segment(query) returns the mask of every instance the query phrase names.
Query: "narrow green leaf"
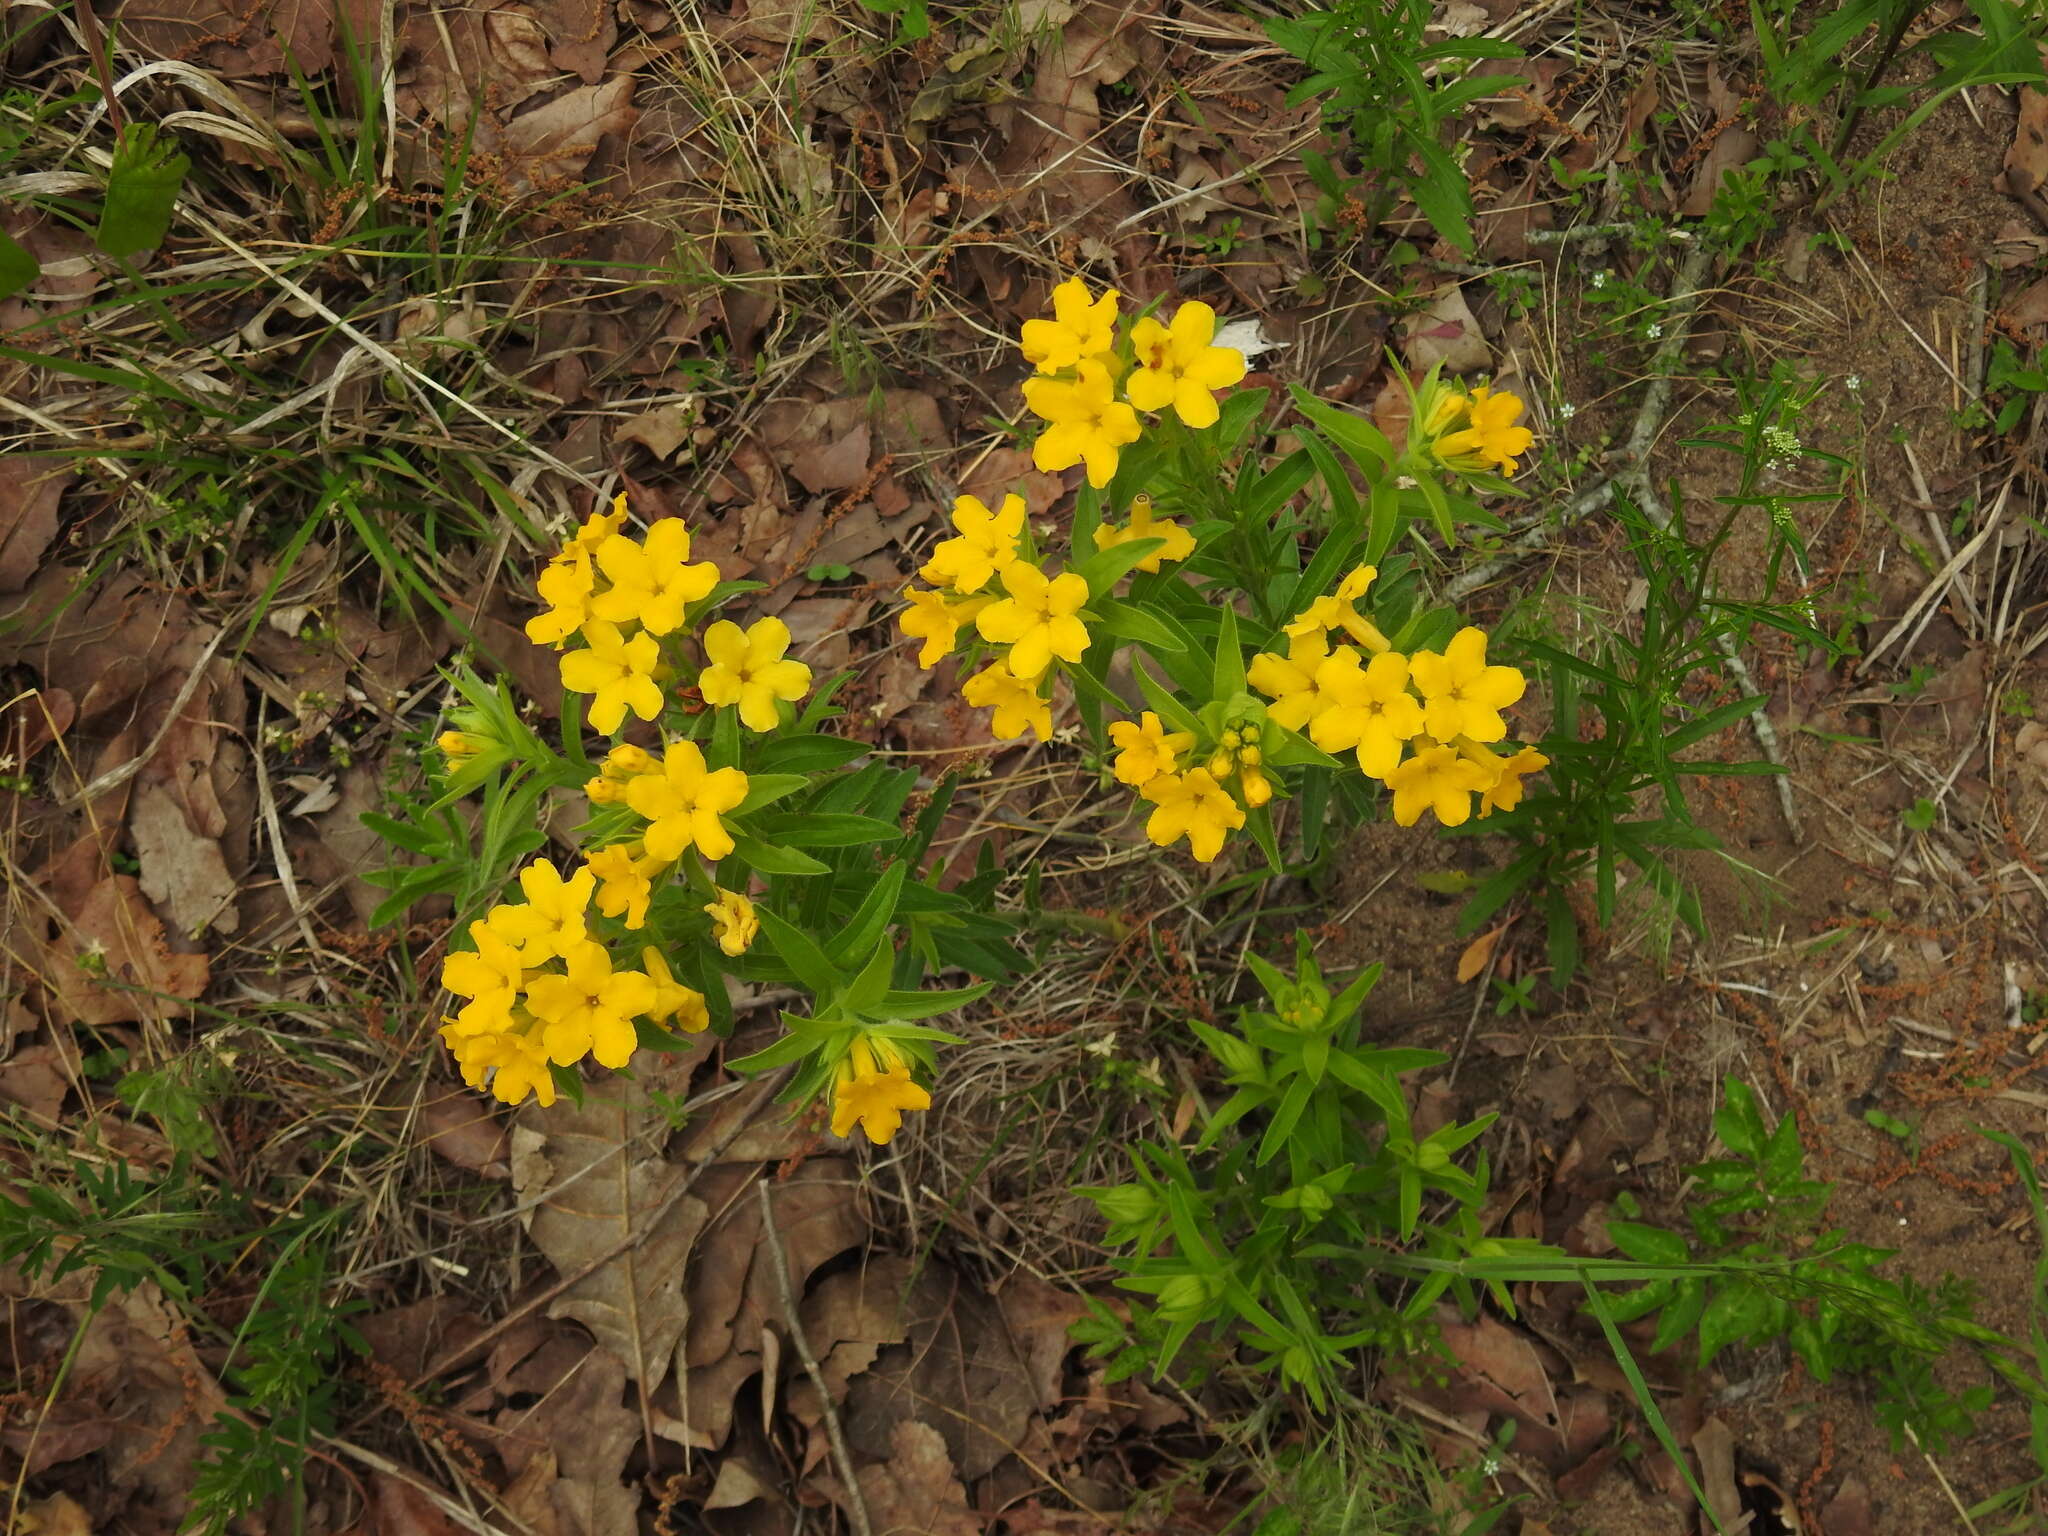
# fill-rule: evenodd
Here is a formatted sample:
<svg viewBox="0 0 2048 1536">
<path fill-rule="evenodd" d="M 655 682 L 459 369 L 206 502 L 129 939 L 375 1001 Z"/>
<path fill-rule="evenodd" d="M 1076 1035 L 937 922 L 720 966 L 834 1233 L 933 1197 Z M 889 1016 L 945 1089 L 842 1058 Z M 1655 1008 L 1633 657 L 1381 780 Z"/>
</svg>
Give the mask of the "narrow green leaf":
<svg viewBox="0 0 2048 1536">
<path fill-rule="evenodd" d="M 120 260 L 154 250 L 164 240 L 191 161 L 168 138 L 161 138 L 156 124 L 131 122 L 123 125 L 114 152 L 108 188 L 94 242 L 101 251 Z"/>
</svg>

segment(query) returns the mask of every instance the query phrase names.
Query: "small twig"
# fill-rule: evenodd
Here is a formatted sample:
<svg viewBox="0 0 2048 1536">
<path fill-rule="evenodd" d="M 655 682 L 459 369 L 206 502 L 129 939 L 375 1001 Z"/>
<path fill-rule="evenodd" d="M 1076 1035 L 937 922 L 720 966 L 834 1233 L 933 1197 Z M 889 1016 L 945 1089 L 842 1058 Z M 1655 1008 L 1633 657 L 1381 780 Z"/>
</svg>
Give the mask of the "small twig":
<svg viewBox="0 0 2048 1536">
<path fill-rule="evenodd" d="M 857 1536 L 872 1536 L 872 1528 L 841 1423 L 819 1363 L 799 1320 L 787 1259 L 776 1230 L 769 1181 L 763 1177 L 756 1186 L 761 1207 L 763 1240 L 771 1259 L 792 1344 L 818 1395 L 830 1449 L 847 1494 L 848 1514 Z"/>
</svg>

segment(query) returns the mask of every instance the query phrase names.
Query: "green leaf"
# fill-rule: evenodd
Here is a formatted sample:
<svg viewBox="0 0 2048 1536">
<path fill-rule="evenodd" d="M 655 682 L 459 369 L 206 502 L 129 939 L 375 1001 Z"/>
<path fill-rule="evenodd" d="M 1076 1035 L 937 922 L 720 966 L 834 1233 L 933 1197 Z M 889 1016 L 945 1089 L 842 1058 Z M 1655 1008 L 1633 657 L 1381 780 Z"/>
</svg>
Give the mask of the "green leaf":
<svg viewBox="0 0 2048 1536">
<path fill-rule="evenodd" d="M 1746 1280 L 1735 1280 L 1716 1294 L 1706 1307 L 1699 1321 L 1699 1367 L 1703 1370 L 1724 1347 L 1744 1341 L 1759 1332 L 1768 1322 L 1769 1297 Z"/>
<path fill-rule="evenodd" d="M 889 991 L 876 1006 L 876 1013 L 894 1020 L 909 1020 L 931 1017 L 958 1009 L 980 999 L 991 989 L 993 983 L 980 983 L 966 988 L 910 991 Z"/>
<path fill-rule="evenodd" d="M 750 778 L 776 774 L 807 774 L 841 768 L 874 750 L 866 743 L 820 734 L 805 734 L 785 737 L 771 737 L 760 743 L 750 755 L 758 770 Z"/>
<path fill-rule="evenodd" d="M 1115 599 L 1104 599 L 1094 604 L 1097 628 L 1102 632 L 1121 639 L 1144 645 L 1156 652 L 1182 652 L 1189 648 L 1183 636 L 1154 613 L 1127 601 Z"/>
<path fill-rule="evenodd" d="M 1353 460 L 1368 471 L 1390 467 L 1399 456 L 1388 439 L 1364 418 L 1324 402 L 1296 383 L 1289 388 L 1296 407 L 1325 433 Z"/>
<path fill-rule="evenodd" d="M 1803 1149 L 1798 1131 L 1796 1116 L 1787 1110 L 1781 1117 L 1764 1147 L 1763 1158 L 1766 1185 L 1775 1192 L 1798 1180 L 1803 1172 Z"/>
<path fill-rule="evenodd" d="M 1689 1247 L 1682 1235 L 1636 1222 L 1616 1220 L 1606 1223 L 1607 1236 L 1624 1255 L 1639 1262 L 1677 1265 L 1687 1263 L 1691 1257 Z"/>
<path fill-rule="evenodd" d="M 815 1028 L 801 1028 L 807 1022 L 784 1014 L 785 1023 L 794 1026 L 792 1032 L 762 1050 L 728 1063 L 732 1070 L 747 1074 L 757 1074 L 802 1059 L 815 1051 L 826 1031 Z"/>
<path fill-rule="evenodd" d="M 1087 582 L 1091 601 L 1103 598 L 1118 581 L 1138 564 L 1165 546 L 1164 538 L 1153 537 L 1128 540 L 1098 551 L 1075 564 L 1073 570 Z"/>
<path fill-rule="evenodd" d="M 1755 695 L 1720 707 L 1697 719 L 1675 728 L 1666 734 L 1665 749 L 1674 753 L 1747 718 L 1766 703 L 1765 695 Z"/>
<path fill-rule="evenodd" d="M 851 968 L 859 956 L 873 950 L 895 914 L 900 895 L 911 866 L 900 858 L 892 861 L 879 880 L 872 884 L 845 926 L 827 945 L 827 951 L 836 964 Z"/>
<path fill-rule="evenodd" d="M 748 775 L 746 796 L 734 813 L 741 815 L 750 813 L 807 787 L 811 781 L 807 775 L 795 773 L 760 773 Z"/>
<path fill-rule="evenodd" d="M 130 121 L 122 126 L 114 151 L 108 188 L 94 242 L 100 250 L 121 260 L 154 250 L 165 238 L 190 162 L 170 138 L 161 138 L 157 125 Z"/>
<path fill-rule="evenodd" d="M 1220 627 L 1211 679 L 1211 699 L 1217 701 L 1228 701 L 1245 692 L 1247 688 L 1245 666 L 1237 626 L 1237 616 L 1234 609 L 1226 605 L 1220 609 Z"/>
<path fill-rule="evenodd" d="M 1661 1319 L 1651 1347 L 1653 1353 L 1659 1353 L 1674 1346 L 1695 1329 L 1707 1304 L 1708 1296 L 1705 1279 L 1692 1275 L 1679 1283 L 1674 1297 Z"/>
<path fill-rule="evenodd" d="M 1753 1092 L 1739 1079 L 1731 1077 L 1725 1081 L 1723 1102 L 1714 1113 L 1713 1124 L 1717 1136 L 1723 1144 L 1740 1157 L 1754 1161 L 1762 1155 L 1765 1139 Z"/>
<path fill-rule="evenodd" d="M 887 942 L 878 942 L 866 964 L 845 991 L 843 1002 L 847 1010 L 863 1015 L 876 1006 L 887 994 L 894 966 L 895 950 Z"/>
<path fill-rule="evenodd" d="M 772 844 L 742 832 L 734 832 L 734 856 L 755 872 L 766 875 L 815 876 L 831 873 L 829 866 L 798 851 Z"/>
<path fill-rule="evenodd" d="M 851 847 L 866 845 L 894 843 L 902 837 L 902 830 L 893 823 L 866 816 L 847 813 L 806 812 L 765 817 L 756 826 L 761 834 L 789 847 L 802 848 Z"/>
<path fill-rule="evenodd" d="M 762 933 L 802 986 L 818 997 L 829 997 L 838 990 L 841 969 L 833 964 L 822 949 L 806 935 L 771 910 L 761 907 L 756 909 Z"/>
<path fill-rule="evenodd" d="M 0 230 L 0 301 L 9 298 L 34 282 L 40 275 L 39 261 L 11 236 Z"/>
<path fill-rule="evenodd" d="M 1142 661 L 1133 657 L 1132 670 L 1147 704 L 1174 730 L 1201 734 L 1204 728 L 1198 717 L 1161 683 L 1153 677 Z"/>
<path fill-rule="evenodd" d="M 1311 766 L 1341 770 L 1346 766 L 1343 762 L 1318 748 L 1298 732 L 1278 725 L 1269 718 L 1261 727 L 1261 744 L 1266 762 L 1272 766 L 1290 768 Z"/>
</svg>

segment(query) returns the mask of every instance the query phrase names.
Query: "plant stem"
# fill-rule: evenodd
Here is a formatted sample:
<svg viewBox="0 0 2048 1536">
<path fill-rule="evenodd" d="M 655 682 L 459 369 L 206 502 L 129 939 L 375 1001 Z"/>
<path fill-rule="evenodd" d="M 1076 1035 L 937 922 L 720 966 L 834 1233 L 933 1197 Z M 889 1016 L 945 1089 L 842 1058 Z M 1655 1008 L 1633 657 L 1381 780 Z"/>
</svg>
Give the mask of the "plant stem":
<svg viewBox="0 0 2048 1536">
<path fill-rule="evenodd" d="M 1905 0 L 1875 62 L 1860 84 L 1831 147 L 1830 158 L 1838 163 L 1866 108 L 1866 99 L 1896 55 L 1912 23 L 1925 7 L 1926 0 Z"/>
</svg>

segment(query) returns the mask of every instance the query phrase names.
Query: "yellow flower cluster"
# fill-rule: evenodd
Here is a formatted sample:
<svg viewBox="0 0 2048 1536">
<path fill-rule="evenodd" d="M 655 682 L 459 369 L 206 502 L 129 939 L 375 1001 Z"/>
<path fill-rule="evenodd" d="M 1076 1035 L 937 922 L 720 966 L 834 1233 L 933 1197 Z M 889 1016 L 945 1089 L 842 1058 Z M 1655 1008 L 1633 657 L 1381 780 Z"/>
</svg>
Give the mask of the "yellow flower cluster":
<svg viewBox="0 0 2048 1536">
<path fill-rule="evenodd" d="M 710 1023 L 703 995 L 676 982 L 658 948 L 643 949 L 640 969 L 616 969 L 606 946 L 591 936 L 588 911 L 599 876 L 589 867 L 565 881 L 550 861 L 538 858 L 519 874 L 524 902 L 497 905 L 468 928 L 475 949 L 449 953 L 443 969 L 443 986 L 466 1003 L 454 1016 L 445 1018 L 440 1032 L 471 1087 L 489 1085 L 497 1098 L 516 1105 L 532 1092 L 543 1106 L 555 1102 L 552 1066 L 569 1066 L 589 1055 L 608 1068 L 625 1067 L 637 1044 L 636 1018 L 698 1032 Z"/>
<path fill-rule="evenodd" d="M 1272 788 L 1264 773 L 1260 725 L 1247 719 L 1223 728 L 1214 750 L 1198 764 L 1182 769 L 1183 761 L 1193 754 L 1198 740 L 1192 731 L 1167 732 L 1156 713 L 1145 710 L 1136 721 L 1117 721 L 1108 726 L 1112 744 L 1119 749 L 1110 767 L 1117 780 L 1135 788 L 1153 807 L 1146 824 L 1147 835 L 1157 846 L 1168 847 L 1185 837 L 1196 860 L 1209 863 L 1219 854 L 1229 833 L 1244 826 L 1247 809 L 1255 809 L 1271 799 Z"/>
<path fill-rule="evenodd" d="M 556 1097 L 553 1070 L 590 1057 L 609 1069 L 625 1066 L 638 1041 L 637 1021 L 698 1032 L 711 1022 L 704 995 L 679 983 L 660 948 L 641 946 L 638 967 L 619 966 L 595 924 L 603 918 L 629 934 L 645 928 L 655 892 L 690 853 L 711 865 L 733 853 L 737 843 L 727 818 L 747 800 L 749 777 L 738 767 L 711 768 L 698 742 L 677 738 L 655 752 L 626 742 L 613 745 L 585 787 L 592 806 L 620 807 L 639 819 L 637 834 L 586 853 L 584 866 L 566 880 L 548 859 L 536 859 L 519 873 L 524 902 L 497 905 L 467 929 L 474 948 L 447 955 L 442 984 L 465 1003 L 440 1030 L 468 1081 L 513 1104 L 534 1093 L 545 1106 Z M 539 578 L 546 609 L 525 626 L 535 643 L 563 646 L 580 637 L 583 646 L 560 657 L 564 688 L 593 694 L 592 726 L 613 734 L 629 712 L 643 719 L 658 719 L 666 702 L 662 685 L 677 669 L 688 606 L 711 595 L 720 577 L 714 564 L 689 564 L 689 536 L 680 520 L 658 521 L 638 542 L 621 533 L 627 509 L 621 496 L 609 511 L 589 518 Z M 800 699 L 810 686 L 810 669 L 785 657 L 790 632 L 779 620 L 763 619 L 749 629 L 721 620 L 706 629 L 695 691 L 713 708 L 733 707 L 748 730 L 769 732 L 780 724 L 779 703 Z M 712 889 L 707 939 L 729 958 L 744 954 L 759 933 L 759 918 L 745 893 L 709 884 L 698 874 L 699 887 Z M 446 733 L 438 744 L 455 765 L 490 746 L 468 730 Z"/>
<path fill-rule="evenodd" d="M 592 515 L 541 575 L 537 587 L 548 608 L 527 622 L 524 632 L 533 643 L 559 647 L 580 638 L 583 648 L 564 651 L 558 664 L 564 689 L 594 696 L 588 718 L 593 728 L 609 736 L 620 729 L 628 712 L 645 721 L 659 717 L 664 701 L 663 684 L 674 674 L 659 642 L 683 629 L 689 605 L 710 596 L 720 576 L 711 562 L 689 563 L 691 537 L 681 519 L 661 519 L 638 542 L 622 533 L 627 501 L 622 492 L 608 513 Z M 745 631 L 726 620 L 711 625 L 702 640 L 709 661 L 700 674 L 697 687 L 709 705 L 737 705 L 742 722 L 753 731 L 773 731 L 778 721 L 777 700 L 799 700 L 810 687 L 811 669 L 784 656 L 791 635 L 780 619 L 768 618 Z"/>
<path fill-rule="evenodd" d="M 1426 650 L 1403 656 L 1356 607 L 1378 573 L 1367 565 L 1347 574 L 1333 595 L 1320 597 L 1286 626 L 1288 654 L 1258 654 L 1246 672 L 1249 683 L 1270 699 L 1269 719 L 1308 736 L 1325 753 L 1354 752 L 1361 772 L 1386 784 L 1393 794 L 1393 818 L 1402 826 L 1413 826 L 1427 809 L 1448 827 L 1470 819 L 1476 795 L 1479 817 L 1519 805 L 1525 777 L 1547 766 L 1548 759 L 1526 747 L 1507 758 L 1488 750 L 1508 735 L 1503 711 L 1521 698 L 1526 681 L 1515 668 L 1487 664 L 1487 635 L 1475 626 L 1461 629 L 1441 652 Z"/>
<path fill-rule="evenodd" d="M 1034 463 L 1041 471 L 1056 472 L 1082 464 L 1091 487 L 1103 488 L 1114 478 L 1122 449 L 1140 437 L 1139 412 L 1172 411 L 1189 428 L 1206 428 L 1219 418 L 1215 393 L 1242 380 L 1247 367 L 1240 351 L 1213 345 L 1217 318 L 1212 307 L 1197 300 L 1180 306 L 1168 324 L 1146 315 L 1130 326 L 1128 359 L 1117 347 L 1118 293 L 1110 289 L 1092 298 L 1080 277 L 1071 277 L 1053 290 L 1054 318 L 1026 320 L 1021 332 L 1021 350 L 1037 372 L 1023 384 L 1025 404 L 1048 424 L 1033 446 Z"/>
</svg>

